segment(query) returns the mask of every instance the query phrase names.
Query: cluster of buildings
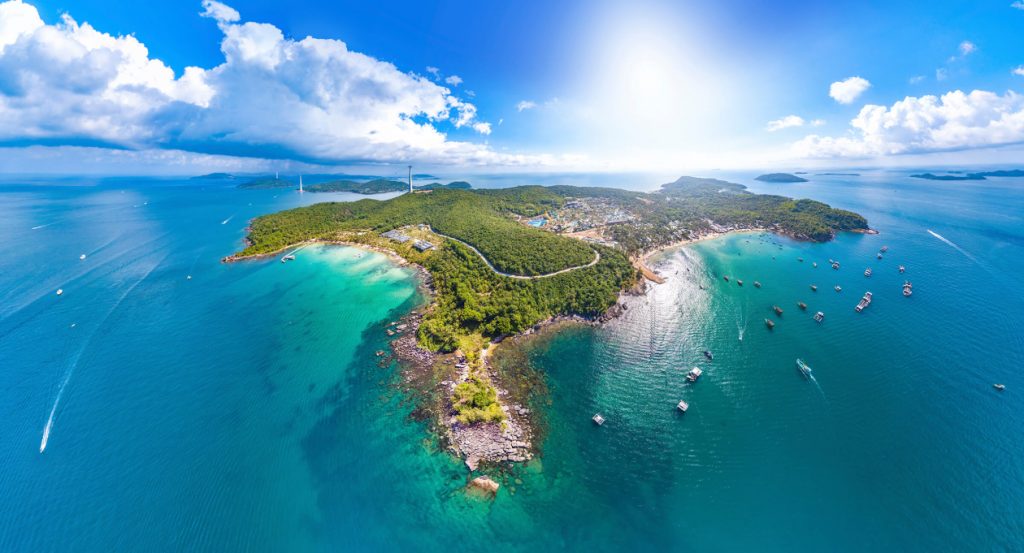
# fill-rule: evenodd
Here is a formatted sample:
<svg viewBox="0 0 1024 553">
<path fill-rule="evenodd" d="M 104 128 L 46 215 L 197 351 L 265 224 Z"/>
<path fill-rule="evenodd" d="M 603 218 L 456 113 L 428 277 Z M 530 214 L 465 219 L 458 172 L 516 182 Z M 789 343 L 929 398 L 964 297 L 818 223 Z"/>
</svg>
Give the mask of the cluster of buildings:
<svg viewBox="0 0 1024 553">
<path fill-rule="evenodd" d="M 547 222 L 547 227 L 556 232 L 574 232 L 583 231 L 602 226 L 630 222 L 636 218 L 607 198 L 580 198 L 578 199 L 568 199 L 558 211 Z M 531 221 L 532 226 L 540 226 Z"/>
<path fill-rule="evenodd" d="M 412 241 L 412 246 L 419 251 L 423 252 L 434 248 L 434 246 L 431 242 L 424 240 L 416 239 L 401 232 L 397 229 L 395 229 L 382 233 L 382 236 L 398 243 L 407 243 Z"/>
</svg>

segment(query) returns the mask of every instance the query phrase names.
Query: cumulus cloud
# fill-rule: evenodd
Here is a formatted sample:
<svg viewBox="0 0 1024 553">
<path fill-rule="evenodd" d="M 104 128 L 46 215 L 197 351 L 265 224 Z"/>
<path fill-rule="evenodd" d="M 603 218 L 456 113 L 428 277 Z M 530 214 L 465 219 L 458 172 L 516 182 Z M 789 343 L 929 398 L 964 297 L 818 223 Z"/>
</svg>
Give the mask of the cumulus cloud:
<svg viewBox="0 0 1024 553">
<path fill-rule="evenodd" d="M 977 46 L 973 42 L 965 40 L 960 43 L 958 47 L 959 56 L 952 58 L 955 59 L 960 59 L 964 58 L 973 53 L 977 51 Z"/>
<path fill-rule="evenodd" d="M 426 71 L 432 76 L 434 80 L 438 80 L 440 77 L 440 69 L 436 67 L 431 66 L 427 66 Z"/>
<path fill-rule="evenodd" d="M 445 79 L 445 83 L 446 83 L 452 86 L 459 86 L 463 82 L 462 78 L 456 75 L 451 75 Z"/>
<path fill-rule="evenodd" d="M 795 153 L 807 157 L 866 157 L 978 148 L 1024 142 L 1024 96 L 1011 91 L 1001 95 L 992 92 L 977 90 L 967 93 L 957 90 L 940 96 L 908 97 L 889 106 L 866 105 L 851 122 L 851 132 L 846 136 L 835 137 L 811 135 L 794 144 Z"/>
<path fill-rule="evenodd" d="M 314 162 L 421 160 L 442 163 L 521 163 L 529 158 L 496 153 L 483 145 L 449 139 L 443 130 L 447 126 L 489 134 L 492 126 L 478 119 L 476 107 L 424 77 L 402 71 L 390 63 L 350 50 L 343 41 L 312 38 L 288 39 L 273 25 L 243 21 L 239 13 L 223 3 L 205 0 L 201 15 L 215 20 L 224 35 L 220 46 L 225 62 L 213 68 L 188 67 L 179 77 L 162 60 L 151 58 L 145 45 L 133 36 L 112 36 L 65 15 L 58 24 L 44 24 L 35 8 L 19 0 L 0 2 L 0 144 L 100 145 L 128 149 L 163 148 L 211 154 L 297 159 Z"/>
<path fill-rule="evenodd" d="M 778 119 L 767 122 L 766 130 L 770 132 L 775 132 L 783 129 L 797 127 L 801 127 L 806 123 L 802 117 L 795 115 L 789 115 Z"/>
<path fill-rule="evenodd" d="M 523 101 L 518 102 L 516 106 L 517 111 L 520 112 L 538 107 L 535 102 L 526 100 L 521 100 Z"/>
<path fill-rule="evenodd" d="M 810 120 L 809 125 L 813 127 L 818 127 L 822 126 L 826 124 L 826 121 L 822 119 L 815 119 L 811 121 Z"/>
<path fill-rule="evenodd" d="M 871 86 L 869 81 L 858 76 L 854 76 L 841 81 L 833 82 L 830 86 L 829 95 L 840 104 L 849 104 L 856 100 L 859 96 Z"/>
<path fill-rule="evenodd" d="M 1020 76 L 1024 76 L 1024 65 L 1020 65 L 1010 71 L 1014 75 Z"/>
</svg>

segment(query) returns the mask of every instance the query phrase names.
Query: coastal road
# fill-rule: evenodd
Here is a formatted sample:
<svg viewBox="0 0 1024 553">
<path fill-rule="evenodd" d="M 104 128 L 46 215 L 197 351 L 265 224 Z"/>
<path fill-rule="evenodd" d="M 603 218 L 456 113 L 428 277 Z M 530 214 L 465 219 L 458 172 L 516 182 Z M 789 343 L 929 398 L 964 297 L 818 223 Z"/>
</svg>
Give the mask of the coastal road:
<svg viewBox="0 0 1024 553">
<path fill-rule="evenodd" d="M 594 260 L 587 264 L 578 266 L 571 267 L 554 272 L 540 275 L 528 276 L 505 273 L 498 270 L 492 265 L 486 257 L 473 246 L 461 240 L 438 232 L 430 227 L 430 231 L 437 235 L 457 242 L 467 247 L 477 254 L 492 271 L 499 275 L 513 279 L 530 280 L 551 277 L 568 272 L 594 266 L 601 260 L 600 252 L 592 249 L 595 254 Z"/>
</svg>

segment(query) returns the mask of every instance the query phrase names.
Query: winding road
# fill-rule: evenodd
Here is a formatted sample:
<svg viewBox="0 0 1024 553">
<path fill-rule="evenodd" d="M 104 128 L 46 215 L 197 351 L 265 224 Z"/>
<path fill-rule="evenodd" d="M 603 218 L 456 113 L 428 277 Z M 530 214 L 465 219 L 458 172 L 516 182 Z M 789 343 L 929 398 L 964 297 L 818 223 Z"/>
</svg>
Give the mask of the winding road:
<svg viewBox="0 0 1024 553">
<path fill-rule="evenodd" d="M 467 247 L 477 254 L 492 271 L 499 275 L 514 279 L 529 280 L 552 277 L 561 274 L 575 270 L 591 267 L 597 264 L 601 258 L 599 251 L 591 249 L 595 254 L 594 260 L 587 264 L 578 266 L 570 267 L 555 272 L 539 275 L 527 276 L 510 274 L 497 270 L 483 254 L 473 246 L 461 240 L 441 233 L 431 228 L 431 232 L 441 237 L 455 241 Z"/>
</svg>

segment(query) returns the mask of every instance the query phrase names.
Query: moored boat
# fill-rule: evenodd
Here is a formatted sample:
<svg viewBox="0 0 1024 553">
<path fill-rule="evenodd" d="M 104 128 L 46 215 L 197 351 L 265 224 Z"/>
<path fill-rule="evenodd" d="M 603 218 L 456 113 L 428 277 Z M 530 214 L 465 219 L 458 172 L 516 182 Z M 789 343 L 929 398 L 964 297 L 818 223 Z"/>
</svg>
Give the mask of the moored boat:
<svg viewBox="0 0 1024 553">
<path fill-rule="evenodd" d="M 807 306 L 807 304 L 803 302 L 798 302 L 798 307 L 802 310 L 806 310 Z"/>
<path fill-rule="evenodd" d="M 834 288 L 836 292 L 841 292 L 842 290 L 841 286 L 840 285 L 836 285 Z"/>
<path fill-rule="evenodd" d="M 687 379 L 691 382 L 696 382 L 702 374 L 702 370 L 698 367 L 693 367 L 687 374 Z"/>
<path fill-rule="evenodd" d="M 677 405 L 677 409 L 680 411 L 685 413 L 688 410 L 689 404 L 681 399 Z"/>
<path fill-rule="evenodd" d="M 864 276 L 867 277 L 871 277 L 872 273 L 872 270 L 869 266 L 864 272 Z"/>
<path fill-rule="evenodd" d="M 835 270 L 837 270 L 841 267 L 840 266 L 839 262 L 836 261 L 831 263 L 831 267 Z"/>
<path fill-rule="evenodd" d="M 759 288 L 761 287 L 761 283 L 758 281 L 754 281 L 754 283 L 753 283 L 755 287 Z"/>
<path fill-rule="evenodd" d="M 993 386 L 996 390 L 1001 391 L 1005 390 L 1005 385 L 1000 383 L 996 383 L 998 384 L 994 384 Z"/>
<path fill-rule="evenodd" d="M 704 350 L 703 355 L 709 360 L 713 360 L 714 358 L 713 353 L 709 350 Z"/>
<path fill-rule="evenodd" d="M 737 278 L 737 282 L 738 286 L 743 286 L 743 281 L 738 279 Z"/>
<path fill-rule="evenodd" d="M 824 313 L 820 311 L 818 311 L 813 317 L 815 321 L 820 323 L 823 321 L 824 317 Z"/>
<path fill-rule="evenodd" d="M 777 315 L 781 315 L 783 314 L 783 310 L 778 306 L 777 305 L 773 305 L 772 309 Z"/>
<path fill-rule="evenodd" d="M 723 276 L 724 280 L 724 281 L 728 282 L 729 281 L 729 277 L 730 276 L 727 275 Z"/>
<path fill-rule="evenodd" d="M 810 287 L 812 291 L 817 291 L 817 286 L 812 284 Z"/>
<path fill-rule="evenodd" d="M 775 324 L 774 322 L 769 319 L 765 318 L 764 320 L 765 324 L 770 330 L 774 328 Z"/>
<path fill-rule="evenodd" d="M 865 293 L 865 294 L 855 308 L 855 311 L 860 312 L 865 308 L 871 304 L 872 298 L 872 293 L 869 291 Z"/>
<path fill-rule="evenodd" d="M 912 285 L 909 280 L 904 282 L 902 294 L 906 297 L 908 297 L 912 295 Z"/>
<path fill-rule="evenodd" d="M 887 245 L 884 245 L 880 250 L 881 253 L 884 253 L 888 251 L 888 249 L 889 249 Z"/>
<path fill-rule="evenodd" d="M 906 272 L 905 266 L 901 265 L 899 265 L 898 269 L 901 274 Z"/>
<path fill-rule="evenodd" d="M 605 420 L 603 416 L 600 413 L 593 415 L 592 420 L 596 425 L 600 426 L 604 424 Z"/>
</svg>

